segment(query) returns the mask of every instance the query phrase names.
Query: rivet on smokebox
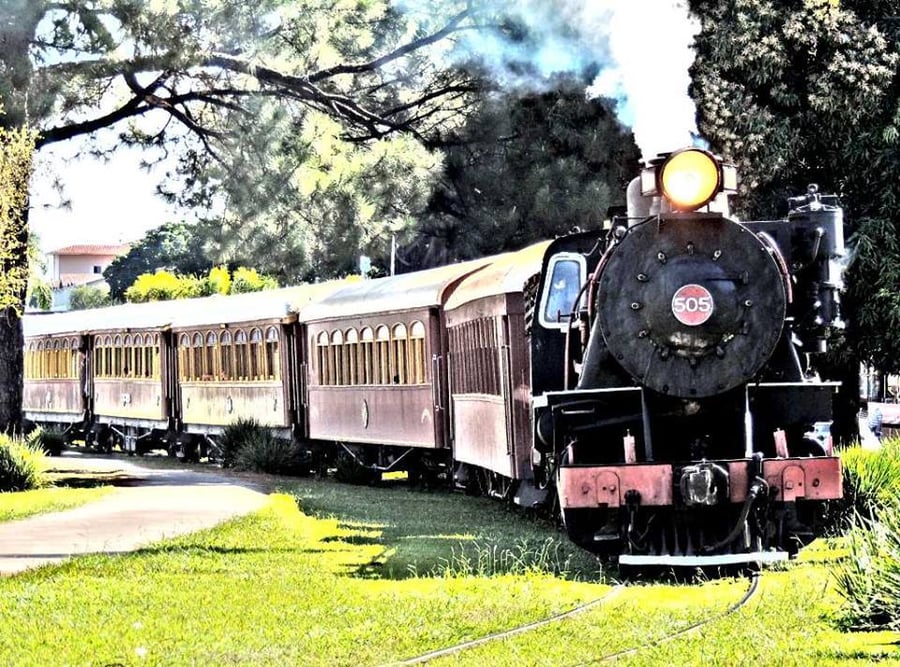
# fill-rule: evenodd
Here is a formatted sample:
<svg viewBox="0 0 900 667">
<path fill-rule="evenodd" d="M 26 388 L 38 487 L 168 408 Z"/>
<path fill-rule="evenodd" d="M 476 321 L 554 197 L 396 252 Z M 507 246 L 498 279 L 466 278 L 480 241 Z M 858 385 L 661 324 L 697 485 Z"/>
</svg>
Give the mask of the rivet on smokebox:
<svg viewBox="0 0 900 667">
<path fill-rule="evenodd" d="M 816 487 L 820 486 L 820 480 L 817 478 L 815 478 L 812 483 L 813 488 L 814 487 Z"/>
</svg>

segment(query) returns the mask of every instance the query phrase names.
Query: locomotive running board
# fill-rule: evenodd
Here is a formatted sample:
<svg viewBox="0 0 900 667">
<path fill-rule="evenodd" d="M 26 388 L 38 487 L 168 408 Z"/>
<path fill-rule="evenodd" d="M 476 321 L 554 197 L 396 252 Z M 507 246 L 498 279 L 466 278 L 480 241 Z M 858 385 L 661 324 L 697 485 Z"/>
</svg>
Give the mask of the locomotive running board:
<svg viewBox="0 0 900 667">
<path fill-rule="evenodd" d="M 644 555 L 621 554 L 617 562 L 622 565 L 647 566 L 699 567 L 748 563 L 769 563 L 789 560 L 789 552 L 781 551 L 758 552 L 701 556 Z"/>
</svg>

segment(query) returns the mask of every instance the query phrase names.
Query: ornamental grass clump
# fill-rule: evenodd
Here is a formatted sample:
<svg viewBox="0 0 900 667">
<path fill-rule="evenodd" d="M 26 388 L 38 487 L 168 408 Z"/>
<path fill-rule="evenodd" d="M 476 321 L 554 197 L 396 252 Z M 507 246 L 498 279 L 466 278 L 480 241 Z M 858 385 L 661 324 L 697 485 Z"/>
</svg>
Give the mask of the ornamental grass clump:
<svg viewBox="0 0 900 667">
<path fill-rule="evenodd" d="M 856 517 L 871 519 L 875 517 L 882 508 L 897 505 L 900 501 L 900 439 L 885 440 L 879 450 L 867 450 L 858 446 L 841 451 L 841 457 L 843 472 L 843 498 L 833 504 L 834 524 L 839 531 L 845 530 L 855 523 Z"/>
<path fill-rule="evenodd" d="M 46 485 L 47 480 L 43 470 L 42 462 L 44 455 L 42 448 L 37 444 L 5 435 L 0 435 L 0 492 L 23 491 L 40 488 Z"/>
<path fill-rule="evenodd" d="M 900 502 L 880 509 L 874 519 L 858 516 L 847 538 L 849 556 L 839 564 L 835 575 L 839 591 L 846 601 L 842 611 L 842 621 L 852 629 L 877 629 L 900 630 Z"/>
<path fill-rule="evenodd" d="M 46 429 L 39 427 L 33 430 L 26 436 L 25 441 L 30 447 L 38 449 L 47 455 L 52 456 L 60 456 L 65 446 L 65 436 L 62 431 L 55 429 Z"/>
<path fill-rule="evenodd" d="M 239 448 L 234 460 L 234 469 L 273 474 L 297 474 L 301 471 L 304 458 L 300 449 L 291 441 L 275 437 L 272 433 L 264 429 L 259 429 L 248 437 Z"/>
<path fill-rule="evenodd" d="M 240 418 L 225 427 L 222 435 L 217 442 L 219 450 L 218 457 L 223 467 L 234 467 L 239 452 L 248 442 L 259 437 L 264 430 L 254 418 Z"/>
</svg>

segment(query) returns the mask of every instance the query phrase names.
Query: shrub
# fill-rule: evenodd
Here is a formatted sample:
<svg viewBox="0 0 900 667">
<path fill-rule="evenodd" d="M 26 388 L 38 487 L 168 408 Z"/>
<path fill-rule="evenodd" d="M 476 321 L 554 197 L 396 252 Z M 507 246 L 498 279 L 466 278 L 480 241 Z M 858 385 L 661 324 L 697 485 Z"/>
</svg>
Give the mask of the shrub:
<svg viewBox="0 0 900 667">
<path fill-rule="evenodd" d="M 846 601 L 843 610 L 843 622 L 850 627 L 864 629 L 885 629 L 900 630 L 900 502 L 880 508 L 876 519 L 857 517 L 847 539 L 849 556 L 838 565 L 835 573 L 839 591 Z"/>
<path fill-rule="evenodd" d="M 277 438 L 268 431 L 261 430 L 249 438 L 239 450 L 235 459 L 234 467 L 241 470 L 277 474 L 295 474 L 300 472 L 304 458 L 303 453 L 295 444 L 288 440 Z"/>
<path fill-rule="evenodd" d="M 241 418 L 225 427 L 223 434 L 217 441 L 219 449 L 219 458 L 223 467 L 233 467 L 237 456 L 242 447 L 253 439 L 259 437 L 264 430 L 255 419 Z"/>
<path fill-rule="evenodd" d="M 259 274 L 256 270 L 245 267 L 238 267 L 233 273 L 231 285 L 231 294 L 235 294 L 262 291 L 263 290 L 274 289 L 278 287 L 277 281 L 273 277 Z"/>
<path fill-rule="evenodd" d="M 63 432 L 55 429 L 45 429 L 38 427 L 29 433 L 25 439 L 26 444 L 32 448 L 51 456 L 58 456 L 61 454 L 65 444 L 65 436 Z"/>
<path fill-rule="evenodd" d="M 102 307 L 111 305 L 112 302 L 110 297 L 108 288 L 104 287 L 98 287 L 87 285 L 83 285 L 72 288 L 70 295 L 70 310 L 82 310 Z"/>
<path fill-rule="evenodd" d="M 41 464 L 43 457 L 43 450 L 34 443 L 0 434 L 0 491 L 23 491 L 42 487 L 46 485 L 46 478 L 43 472 Z"/>
</svg>

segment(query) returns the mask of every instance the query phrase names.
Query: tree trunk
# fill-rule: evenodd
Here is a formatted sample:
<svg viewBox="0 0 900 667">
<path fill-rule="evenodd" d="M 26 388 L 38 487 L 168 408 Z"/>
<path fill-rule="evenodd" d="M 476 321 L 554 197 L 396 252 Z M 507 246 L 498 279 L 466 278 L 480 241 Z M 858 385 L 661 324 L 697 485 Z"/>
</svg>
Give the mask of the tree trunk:
<svg viewBox="0 0 900 667">
<path fill-rule="evenodd" d="M 23 387 L 23 348 L 24 342 L 21 318 L 13 307 L 8 307 L 0 313 L 0 431 L 7 433 L 21 432 L 23 416 L 22 411 Z"/>
</svg>

